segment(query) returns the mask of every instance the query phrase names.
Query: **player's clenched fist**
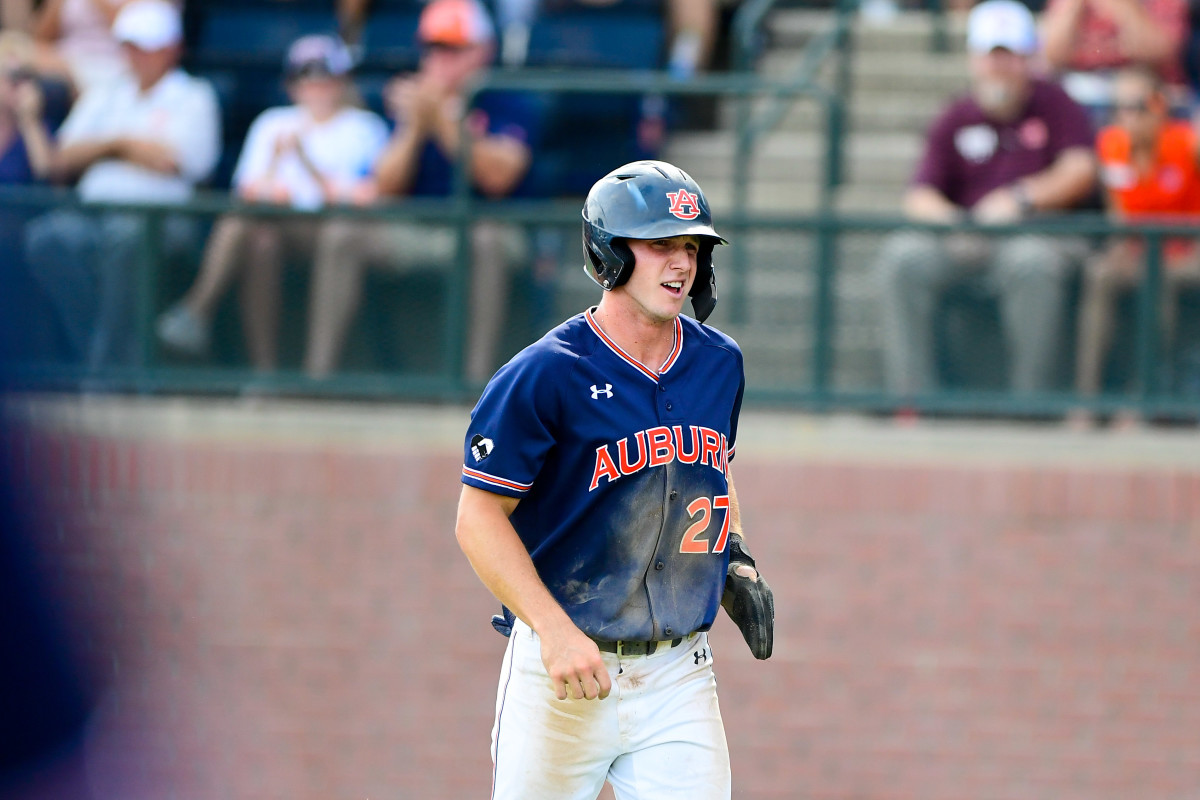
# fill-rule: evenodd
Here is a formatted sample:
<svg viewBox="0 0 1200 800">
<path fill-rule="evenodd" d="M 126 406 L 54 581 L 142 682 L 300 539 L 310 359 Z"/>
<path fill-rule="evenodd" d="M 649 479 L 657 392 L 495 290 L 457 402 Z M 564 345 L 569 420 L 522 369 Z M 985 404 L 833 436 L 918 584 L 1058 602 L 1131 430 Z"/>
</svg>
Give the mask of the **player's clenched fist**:
<svg viewBox="0 0 1200 800">
<path fill-rule="evenodd" d="M 541 637 L 541 652 L 543 663 L 552 682 L 558 699 L 605 699 L 611 691 L 611 680 L 606 666 L 595 643 L 581 632 L 577 630 Z"/>
</svg>

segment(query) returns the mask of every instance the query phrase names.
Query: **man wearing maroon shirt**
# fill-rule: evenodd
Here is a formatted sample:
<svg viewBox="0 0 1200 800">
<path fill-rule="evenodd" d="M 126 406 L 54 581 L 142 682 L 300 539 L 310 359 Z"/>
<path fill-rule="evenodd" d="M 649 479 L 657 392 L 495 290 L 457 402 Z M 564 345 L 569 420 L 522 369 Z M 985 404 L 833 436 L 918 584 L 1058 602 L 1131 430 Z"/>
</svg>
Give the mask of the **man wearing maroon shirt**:
<svg viewBox="0 0 1200 800">
<path fill-rule="evenodd" d="M 948 223 L 970 220 L 983 224 L 1011 224 L 1033 214 L 1071 209 L 1093 190 L 1095 169 L 1091 127 L 1086 112 L 1056 85 L 1032 76 L 1031 59 L 1037 48 L 1036 25 L 1028 9 L 1016 0 L 987 0 L 973 9 L 968 20 L 968 49 L 972 86 L 970 94 L 952 103 L 930 127 L 924 157 L 904 198 L 904 214 L 915 222 Z M 1030 235 L 998 236 L 955 234 L 944 238 L 928 232 L 900 231 L 885 240 L 876 268 L 880 283 L 884 340 L 884 373 L 888 391 L 910 397 L 935 387 L 933 323 L 939 293 L 953 282 L 976 273 L 999 297 L 1009 356 L 1008 377 L 1014 391 L 1047 389 L 1059 340 L 1065 281 L 1085 252 L 1079 240 Z"/>
</svg>

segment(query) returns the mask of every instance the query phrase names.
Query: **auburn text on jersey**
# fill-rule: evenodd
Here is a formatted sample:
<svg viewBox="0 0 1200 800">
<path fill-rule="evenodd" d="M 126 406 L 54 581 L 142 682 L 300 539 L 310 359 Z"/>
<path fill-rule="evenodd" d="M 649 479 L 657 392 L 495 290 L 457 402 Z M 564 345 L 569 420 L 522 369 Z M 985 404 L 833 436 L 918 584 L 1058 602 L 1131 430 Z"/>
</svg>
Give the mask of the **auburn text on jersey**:
<svg viewBox="0 0 1200 800">
<path fill-rule="evenodd" d="M 727 438 L 724 434 L 706 427 L 693 425 L 689 426 L 689 435 L 685 437 L 682 425 L 658 426 L 639 431 L 631 437 L 622 438 L 613 445 L 604 444 L 596 449 L 594 469 L 588 492 L 596 489 L 603 478 L 611 482 L 649 467 L 657 467 L 676 461 L 686 464 L 700 464 L 710 466 L 722 474 L 726 474 L 728 462 Z M 632 437 L 635 444 L 629 444 Z"/>
</svg>

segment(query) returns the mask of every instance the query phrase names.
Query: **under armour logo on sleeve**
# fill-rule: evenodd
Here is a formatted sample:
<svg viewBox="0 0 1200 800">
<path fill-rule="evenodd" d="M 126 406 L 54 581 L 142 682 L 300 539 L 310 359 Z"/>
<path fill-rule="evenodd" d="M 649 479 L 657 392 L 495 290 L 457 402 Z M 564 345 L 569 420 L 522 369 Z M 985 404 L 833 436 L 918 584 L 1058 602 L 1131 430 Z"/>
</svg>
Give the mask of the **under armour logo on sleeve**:
<svg viewBox="0 0 1200 800">
<path fill-rule="evenodd" d="M 607 398 L 613 398 L 612 384 L 606 383 L 603 389 L 598 388 L 598 386 L 594 384 L 590 387 L 592 399 L 599 399 L 602 395 Z"/>
</svg>

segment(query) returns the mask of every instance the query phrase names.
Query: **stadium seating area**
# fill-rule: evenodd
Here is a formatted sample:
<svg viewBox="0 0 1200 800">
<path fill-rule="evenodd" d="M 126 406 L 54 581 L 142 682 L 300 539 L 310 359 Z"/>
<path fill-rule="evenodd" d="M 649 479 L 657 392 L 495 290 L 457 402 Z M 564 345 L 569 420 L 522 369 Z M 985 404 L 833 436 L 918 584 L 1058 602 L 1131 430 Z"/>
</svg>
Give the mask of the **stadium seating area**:
<svg viewBox="0 0 1200 800">
<path fill-rule="evenodd" d="M 338 22 L 330 2 L 314 0 L 209 0 L 185 5 L 186 67 L 194 73 L 210 79 L 218 90 L 225 120 L 223 160 L 211 185 L 226 188 L 246 132 L 254 117 L 265 108 L 288 102 L 281 79 L 282 58 L 290 42 L 304 34 L 337 32 Z M 542 146 L 533 180 L 532 193 L 541 196 L 582 194 L 611 165 L 655 154 L 637 145 L 636 129 L 648 105 L 629 95 L 560 95 L 541 97 L 544 113 Z M 659 0 L 623 0 L 600 8 L 566 4 L 545 4 L 531 25 L 524 66 L 544 68 L 656 69 L 662 64 L 667 23 Z M 420 54 L 415 38 L 421 0 L 377 0 L 372 4 L 355 49 L 359 58 L 354 80 L 365 105 L 382 114 L 382 89 L 391 75 L 416 68 Z"/>
</svg>

